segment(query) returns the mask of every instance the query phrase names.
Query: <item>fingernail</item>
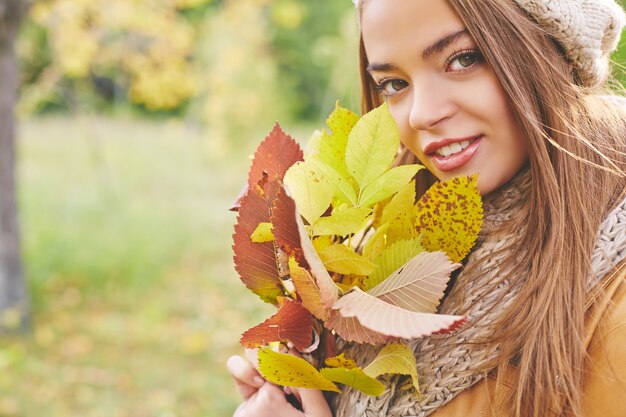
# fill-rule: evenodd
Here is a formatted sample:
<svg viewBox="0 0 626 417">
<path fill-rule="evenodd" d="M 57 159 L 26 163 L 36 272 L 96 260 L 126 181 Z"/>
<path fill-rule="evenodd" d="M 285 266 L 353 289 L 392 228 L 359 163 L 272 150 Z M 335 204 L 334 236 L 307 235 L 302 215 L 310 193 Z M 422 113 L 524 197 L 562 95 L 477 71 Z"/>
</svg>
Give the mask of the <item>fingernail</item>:
<svg viewBox="0 0 626 417">
<path fill-rule="evenodd" d="M 284 387 L 284 390 L 285 394 L 290 395 L 288 394 L 292 394 L 292 392 L 290 388 L 291 387 Z"/>
<path fill-rule="evenodd" d="M 254 379 L 255 384 L 259 387 L 263 385 L 265 382 L 265 380 L 259 376 L 255 376 Z"/>
</svg>

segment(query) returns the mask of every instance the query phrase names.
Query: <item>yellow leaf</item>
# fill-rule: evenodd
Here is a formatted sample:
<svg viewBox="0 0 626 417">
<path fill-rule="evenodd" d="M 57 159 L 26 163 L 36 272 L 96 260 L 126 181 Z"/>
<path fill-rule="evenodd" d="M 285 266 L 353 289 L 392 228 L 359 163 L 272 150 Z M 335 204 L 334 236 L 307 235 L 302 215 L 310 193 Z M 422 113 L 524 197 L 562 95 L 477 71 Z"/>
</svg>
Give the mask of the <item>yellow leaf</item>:
<svg viewBox="0 0 626 417">
<path fill-rule="evenodd" d="M 327 270 L 343 274 L 368 275 L 372 273 L 377 266 L 357 253 L 352 249 L 342 244 L 334 244 L 324 249 L 318 253 L 319 256 Z"/>
<path fill-rule="evenodd" d="M 368 207 L 349 207 L 344 209 L 338 209 L 334 210 L 331 216 L 320 218 L 314 223 L 312 229 L 315 235 L 331 235 L 344 236 L 355 233 L 361 228 L 372 213 L 372 209 Z"/>
<path fill-rule="evenodd" d="M 252 242 L 259 243 L 269 242 L 276 240 L 272 232 L 272 224 L 269 222 L 261 222 L 256 228 L 250 237 Z"/>
<path fill-rule="evenodd" d="M 422 236 L 422 244 L 426 250 L 433 252 L 440 250 L 445 252 L 453 262 L 460 262 L 469 252 L 477 239 L 482 223 L 482 203 L 477 185 L 477 175 L 465 177 L 455 177 L 447 181 L 435 183 L 416 204 L 416 222 L 417 230 Z"/>
<path fill-rule="evenodd" d="M 343 368 L 350 369 L 357 367 L 356 363 L 353 359 L 346 358 L 344 353 L 343 353 L 334 357 L 328 358 L 325 360 L 325 364 L 330 367 L 336 368 L 339 367 Z"/>
<path fill-rule="evenodd" d="M 325 235 L 327 236 L 320 236 L 314 237 L 312 241 L 313 243 L 314 248 L 318 253 L 324 249 L 332 245 L 333 243 L 333 237 L 329 235 Z"/>
<path fill-rule="evenodd" d="M 382 224 L 388 224 L 387 237 L 388 245 L 400 240 L 408 240 L 418 236 L 414 226 L 415 212 L 414 210 L 416 194 L 415 189 L 415 181 L 412 181 L 399 191 L 384 208 L 382 213 L 381 220 Z"/>
<path fill-rule="evenodd" d="M 384 249 L 386 244 L 387 238 L 387 231 L 389 227 L 388 223 L 382 225 L 378 228 L 374 234 L 365 245 L 362 252 L 363 256 L 371 260 L 377 257 Z"/>
<path fill-rule="evenodd" d="M 329 391 L 340 392 L 337 386 L 323 376 L 309 363 L 304 359 L 288 354 L 275 352 L 268 348 L 263 348 L 258 351 L 259 370 L 264 377 L 269 381 L 276 384 L 286 386 L 306 388 L 312 388 Z"/>
<path fill-rule="evenodd" d="M 336 189 L 317 166 L 313 160 L 308 160 L 303 162 L 298 162 L 289 168 L 284 177 L 284 182 L 288 188 L 289 193 L 296 203 L 298 212 L 312 225 L 329 207 Z"/>
<path fill-rule="evenodd" d="M 419 396 L 419 385 L 417 373 L 416 360 L 412 350 L 406 345 L 399 343 L 395 343 L 386 346 L 380 351 L 376 357 L 368 366 L 363 369 L 364 373 L 374 378 L 384 374 L 399 374 L 411 376 L 413 384 Z"/>
<path fill-rule="evenodd" d="M 335 382 L 350 386 L 368 395 L 378 396 L 382 394 L 385 388 L 383 384 L 374 378 L 367 375 L 359 368 L 345 369 L 347 368 L 322 368 L 320 371 L 321 375 L 330 380 Z"/>
<path fill-rule="evenodd" d="M 306 143 L 305 150 L 305 158 L 308 158 L 310 156 L 315 155 L 319 153 L 319 146 L 323 136 L 323 132 L 319 130 L 314 130 Z"/>
<path fill-rule="evenodd" d="M 415 180 L 412 180 L 395 194 L 391 200 L 383 209 L 381 220 L 382 223 L 392 223 L 398 219 L 412 214 L 414 208 L 416 195 L 415 186 Z"/>
</svg>

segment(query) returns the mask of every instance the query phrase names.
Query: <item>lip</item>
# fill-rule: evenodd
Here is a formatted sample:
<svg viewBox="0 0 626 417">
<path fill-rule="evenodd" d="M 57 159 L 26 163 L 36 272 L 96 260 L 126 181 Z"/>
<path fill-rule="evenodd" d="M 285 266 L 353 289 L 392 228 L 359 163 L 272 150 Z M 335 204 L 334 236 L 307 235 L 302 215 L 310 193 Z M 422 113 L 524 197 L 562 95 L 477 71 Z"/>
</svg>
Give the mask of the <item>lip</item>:
<svg viewBox="0 0 626 417">
<path fill-rule="evenodd" d="M 471 160 L 478 149 L 483 135 L 477 135 L 475 136 L 458 139 L 447 139 L 429 144 L 425 149 L 426 155 L 430 157 L 438 170 L 444 172 L 451 171 L 459 168 L 466 164 Z M 463 141 L 469 141 L 471 142 L 468 147 L 457 153 L 444 157 L 434 153 L 435 151 L 441 147 L 454 143 L 462 142 Z"/>
</svg>

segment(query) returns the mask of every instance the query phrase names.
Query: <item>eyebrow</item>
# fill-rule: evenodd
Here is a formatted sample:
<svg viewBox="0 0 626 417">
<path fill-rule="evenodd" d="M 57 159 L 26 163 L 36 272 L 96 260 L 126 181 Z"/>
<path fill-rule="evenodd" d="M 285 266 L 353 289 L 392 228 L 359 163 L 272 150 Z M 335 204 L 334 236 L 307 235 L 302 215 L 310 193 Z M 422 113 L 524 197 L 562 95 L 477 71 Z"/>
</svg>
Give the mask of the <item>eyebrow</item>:
<svg viewBox="0 0 626 417">
<path fill-rule="evenodd" d="M 450 45 L 465 37 L 470 37 L 469 33 L 467 29 L 463 29 L 456 32 L 446 35 L 427 47 L 422 52 L 422 59 L 428 59 L 433 56 L 442 52 Z M 371 63 L 366 69 L 368 72 L 377 71 L 385 72 L 386 71 L 397 70 L 396 66 L 392 64 L 383 64 Z"/>
<path fill-rule="evenodd" d="M 427 59 L 431 57 L 444 51 L 446 47 L 455 42 L 465 37 L 469 37 L 469 33 L 467 29 L 462 29 L 462 30 L 452 33 L 443 37 L 424 49 L 422 53 L 422 58 Z"/>
</svg>

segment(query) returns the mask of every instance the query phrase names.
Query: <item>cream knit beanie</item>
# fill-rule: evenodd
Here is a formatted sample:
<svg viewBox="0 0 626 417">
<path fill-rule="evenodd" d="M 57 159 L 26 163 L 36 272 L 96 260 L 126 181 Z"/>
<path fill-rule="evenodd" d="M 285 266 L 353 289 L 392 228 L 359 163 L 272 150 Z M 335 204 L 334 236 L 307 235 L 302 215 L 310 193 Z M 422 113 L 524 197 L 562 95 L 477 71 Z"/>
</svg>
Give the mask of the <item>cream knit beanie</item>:
<svg viewBox="0 0 626 417">
<path fill-rule="evenodd" d="M 553 37 L 562 46 L 569 61 L 574 67 L 579 83 L 584 86 L 593 87 L 602 83 L 609 74 L 609 56 L 617 47 L 623 26 L 626 22 L 624 11 L 614 0 L 512 0 Z M 361 0 L 352 0 L 357 6 Z"/>
<path fill-rule="evenodd" d="M 624 10 L 613 0 L 514 0 L 514 2 L 524 10 L 540 25 L 557 40 L 564 49 L 566 56 L 575 68 L 581 85 L 592 87 L 597 85 L 605 80 L 609 72 L 609 56 L 617 47 L 625 20 Z"/>
</svg>

